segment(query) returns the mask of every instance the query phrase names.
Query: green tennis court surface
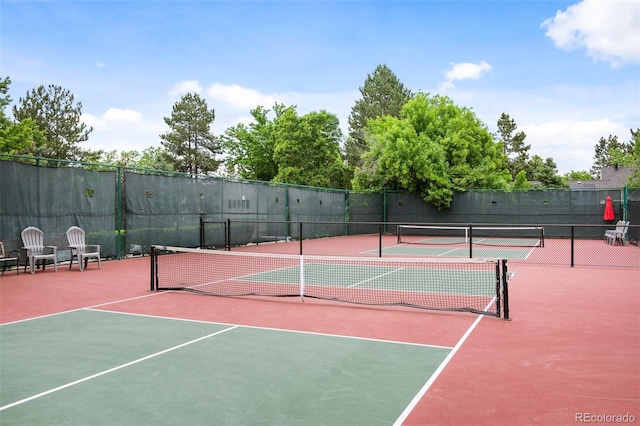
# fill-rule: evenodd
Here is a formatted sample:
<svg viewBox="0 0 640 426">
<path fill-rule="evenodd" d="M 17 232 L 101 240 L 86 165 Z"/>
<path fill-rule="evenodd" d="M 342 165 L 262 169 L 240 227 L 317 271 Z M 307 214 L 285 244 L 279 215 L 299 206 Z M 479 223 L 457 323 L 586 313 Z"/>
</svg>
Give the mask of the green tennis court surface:
<svg viewBox="0 0 640 426">
<path fill-rule="evenodd" d="M 446 268 L 430 269 L 405 267 L 317 264 L 310 264 L 305 266 L 306 284 L 327 287 L 390 290 L 398 291 L 398 282 L 403 283 L 403 291 L 422 291 L 466 295 L 480 295 L 491 296 L 495 294 L 495 271 L 487 270 L 463 270 Z M 270 283 L 284 283 L 297 286 L 300 280 L 300 267 L 294 266 L 238 277 L 239 281 Z M 484 286 L 471 286 L 467 284 L 473 280 L 489 283 Z M 434 283 L 439 284 L 435 288 Z"/>
<path fill-rule="evenodd" d="M 3 425 L 130 425 L 153 424 L 212 425 L 393 424 L 453 349 L 447 348 L 373 340 L 123 314 L 90 310 L 81 310 L 0 326 L 3 356 L 0 366 L 0 417 Z"/>
<path fill-rule="evenodd" d="M 517 239 L 511 238 L 479 238 L 474 238 L 473 243 L 481 245 L 484 244 L 498 246 L 509 246 L 532 247 L 536 247 L 540 245 L 540 239 L 525 239 L 521 238 Z M 420 239 L 411 243 L 416 244 L 467 244 L 470 242 L 464 237 L 427 237 L 429 238 Z"/>
<path fill-rule="evenodd" d="M 469 258 L 469 247 L 437 247 L 413 245 L 395 245 L 390 247 L 386 247 L 382 249 L 383 254 L 388 254 L 414 256 L 429 256 L 440 257 Z M 525 259 L 533 252 L 534 248 L 480 248 L 474 246 L 473 251 L 474 258 L 483 258 L 490 259 L 494 258 L 505 259 Z M 371 250 L 364 253 L 371 254 L 378 253 L 378 250 Z"/>
</svg>

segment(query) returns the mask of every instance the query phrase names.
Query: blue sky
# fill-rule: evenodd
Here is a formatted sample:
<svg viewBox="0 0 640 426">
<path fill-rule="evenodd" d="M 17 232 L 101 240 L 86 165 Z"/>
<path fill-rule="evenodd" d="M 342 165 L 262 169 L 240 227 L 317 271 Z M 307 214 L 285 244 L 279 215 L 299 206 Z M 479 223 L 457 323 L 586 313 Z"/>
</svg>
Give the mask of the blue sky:
<svg viewBox="0 0 640 426">
<path fill-rule="evenodd" d="M 615 134 L 622 142 L 630 141 L 630 129 L 640 128 L 640 2 L 636 0 L 528 1 L 156 1 L 0 1 L 0 76 L 11 78 L 10 95 L 15 102 L 37 86 L 53 84 L 69 90 L 82 105 L 83 120 L 94 129 L 84 147 L 90 149 L 139 150 L 160 145 L 159 135 L 169 130 L 162 119 L 170 115 L 172 106 L 187 92 L 198 92 L 217 113 L 212 132 L 219 135 L 232 125 L 250 120 L 250 110 L 259 104 L 269 108 L 276 102 L 297 106 L 299 113 L 326 110 L 337 115 L 346 136 L 351 108 L 360 96 L 359 89 L 379 64 L 386 64 L 408 89 L 449 96 L 457 105 L 471 108 L 492 132 L 503 111 L 513 118 L 531 146 L 530 154 L 554 158 L 560 173 L 591 168 L 595 147 L 600 138 Z"/>
</svg>

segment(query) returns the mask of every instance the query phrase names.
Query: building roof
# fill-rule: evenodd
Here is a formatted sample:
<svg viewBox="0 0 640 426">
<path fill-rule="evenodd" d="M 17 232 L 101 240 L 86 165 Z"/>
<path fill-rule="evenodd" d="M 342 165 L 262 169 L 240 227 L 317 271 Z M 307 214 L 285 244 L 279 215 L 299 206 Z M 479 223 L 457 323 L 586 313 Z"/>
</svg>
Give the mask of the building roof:
<svg viewBox="0 0 640 426">
<path fill-rule="evenodd" d="M 623 167 L 611 166 L 601 168 L 601 176 L 600 180 L 582 181 L 569 181 L 568 183 L 571 189 L 580 189 L 587 190 L 611 188 L 621 188 L 627 185 L 630 176 L 639 169 L 635 167 Z"/>
</svg>

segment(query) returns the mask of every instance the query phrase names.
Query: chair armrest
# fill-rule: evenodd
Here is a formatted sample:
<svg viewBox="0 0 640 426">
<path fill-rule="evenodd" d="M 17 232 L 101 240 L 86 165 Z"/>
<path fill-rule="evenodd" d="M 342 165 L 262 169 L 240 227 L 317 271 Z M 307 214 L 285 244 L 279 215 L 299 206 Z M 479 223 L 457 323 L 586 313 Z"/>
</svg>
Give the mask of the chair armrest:
<svg viewBox="0 0 640 426">
<path fill-rule="evenodd" d="M 57 254 L 57 246 L 44 246 L 43 254 L 44 253 L 47 251 L 51 251 L 53 255 L 54 254 Z"/>
<path fill-rule="evenodd" d="M 84 251 L 85 252 L 89 252 L 91 253 L 98 252 L 99 254 L 100 250 L 100 245 L 86 245 Z"/>
</svg>

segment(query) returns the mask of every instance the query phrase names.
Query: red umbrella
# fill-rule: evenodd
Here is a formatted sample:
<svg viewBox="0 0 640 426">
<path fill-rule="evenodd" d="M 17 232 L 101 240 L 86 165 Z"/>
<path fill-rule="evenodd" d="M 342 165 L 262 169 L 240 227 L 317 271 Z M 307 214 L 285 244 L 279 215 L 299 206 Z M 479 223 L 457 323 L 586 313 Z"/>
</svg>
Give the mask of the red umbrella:
<svg viewBox="0 0 640 426">
<path fill-rule="evenodd" d="M 605 204 L 605 208 L 603 218 L 605 221 L 609 221 L 614 220 L 615 217 L 613 209 L 612 200 L 611 196 L 607 196 Z"/>
</svg>

